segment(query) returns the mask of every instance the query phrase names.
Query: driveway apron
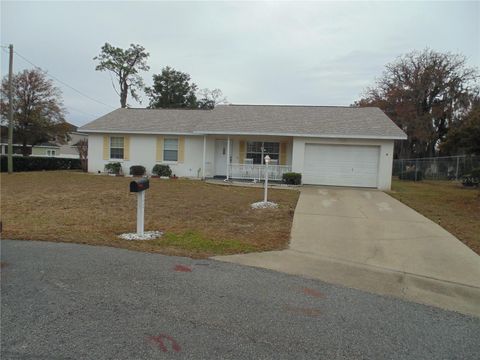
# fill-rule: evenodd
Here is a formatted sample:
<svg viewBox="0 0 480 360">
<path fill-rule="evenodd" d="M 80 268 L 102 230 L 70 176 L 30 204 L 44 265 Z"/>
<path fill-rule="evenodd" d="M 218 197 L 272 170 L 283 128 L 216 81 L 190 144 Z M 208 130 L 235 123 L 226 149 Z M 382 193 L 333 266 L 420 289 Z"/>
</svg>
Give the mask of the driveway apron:
<svg viewBox="0 0 480 360">
<path fill-rule="evenodd" d="M 295 212 L 289 250 L 215 257 L 219 260 L 266 268 L 293 274 L 301 275 L 376 293 L 395 296 L 468 314 L 480 316 L 480 257 L 460 241 L 437 224 L 381 191 L 364 189 L 306 186 L 302 190 Z"/>
</svg>

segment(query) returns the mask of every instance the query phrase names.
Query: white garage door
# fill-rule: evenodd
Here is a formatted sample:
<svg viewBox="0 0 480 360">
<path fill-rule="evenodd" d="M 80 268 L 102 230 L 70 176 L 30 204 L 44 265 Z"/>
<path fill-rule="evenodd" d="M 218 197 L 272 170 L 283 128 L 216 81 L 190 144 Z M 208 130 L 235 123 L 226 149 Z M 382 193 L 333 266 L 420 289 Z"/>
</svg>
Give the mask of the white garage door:
<svg viewBox="0 0 480 360">
<path fill-rule="evenodd" d="M 303 179 L 303 183 L 308 184 L 367 187 L 377 187 L 378 172 L 379 150 L 379 146 L 355 146 L 333 145 L 306 144 L 305 153 Z"/>
</svg>

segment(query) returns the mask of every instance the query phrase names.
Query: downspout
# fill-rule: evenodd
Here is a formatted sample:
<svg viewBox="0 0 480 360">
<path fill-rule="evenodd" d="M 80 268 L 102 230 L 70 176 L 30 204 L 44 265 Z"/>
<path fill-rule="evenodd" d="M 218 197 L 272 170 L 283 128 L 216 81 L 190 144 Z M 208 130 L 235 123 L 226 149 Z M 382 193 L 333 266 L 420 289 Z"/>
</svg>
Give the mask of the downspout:
<svg viewBox="0 0 480 360">
<path fill-rule="evenodd" d="M 202 180 L 205 180 L 205 175 L 206 157 L 206 135 L 204 135 L 203 148 L 203 157 L 202 174 Z"/>
<path fill-rule="evenodd" d="M 228 135 L 227 140 L 227 162 L 226 177 L 227 182 L 229 179 L 229 174 L 230 156 L 230 138 Z"/>
</svg>

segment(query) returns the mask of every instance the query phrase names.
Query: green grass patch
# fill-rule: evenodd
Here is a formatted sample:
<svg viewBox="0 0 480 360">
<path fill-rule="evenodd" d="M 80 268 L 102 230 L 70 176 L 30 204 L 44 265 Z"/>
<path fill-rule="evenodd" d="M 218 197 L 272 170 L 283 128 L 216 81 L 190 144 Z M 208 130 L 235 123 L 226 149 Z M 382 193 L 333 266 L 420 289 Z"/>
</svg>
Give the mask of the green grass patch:
<svg viewBox="0 0 480 360">
<path fill-rule="evenodd" d="M 426 180 L 417 182 L 409 181 L 394 180 L 392 183 L 392 190 L 389 194 L 393 197 L 409 206 L 440 225 L 459 239 L 480 255 L 480 191 L 477 189 L 463 187 L 460 183 L 452 181 L 428 181 Z"/>
<path fill-rule="evenodd" d="M 216 240 L 208 239 L 198 232 L 194 231 L 186 231 L 185 233 L 179 234 L 168 232 L 160 239 L 155 241 L 160 245 L 165 246 L 170 246 L 182 249 L 190 252 L 201 253 L 221 254 L 242 253 L 255 251 L 258 249 L 253 245 L 243 243 L 237 240 Z"/>
</svg>

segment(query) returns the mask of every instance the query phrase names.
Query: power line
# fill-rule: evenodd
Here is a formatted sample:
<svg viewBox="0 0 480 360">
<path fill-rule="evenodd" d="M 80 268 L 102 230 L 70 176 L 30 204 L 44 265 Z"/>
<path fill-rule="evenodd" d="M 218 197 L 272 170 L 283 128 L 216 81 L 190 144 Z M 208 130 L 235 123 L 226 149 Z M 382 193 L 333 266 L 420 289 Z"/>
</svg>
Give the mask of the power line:
<svg viewBox="0 0 480 360">
<path fill-rule="evenodd" d="M 83 114 L 94 118 L 98 118 L 100 116 L 98 115 L 94 115 L 79 109 L 71 106 L 66 106 L 66 108 L 74 111 L 75 112 L 81 113 Z"/>
<path fill-rule="evenodd" d="M 46 75 L 50 77 L 60 83 L 92 101 L 108 107 L 112 109 L 116 109 L 116 107 L 107 104 L 92 97 L 88 95 L 68 84 L 51 74 L 32 62 L 22 55 L 16 51 L 14 50 L 15 54 L 26 62 L 40 70 Z M 3 45 L 2 48 L 4 47 Z"/>
</svg>

